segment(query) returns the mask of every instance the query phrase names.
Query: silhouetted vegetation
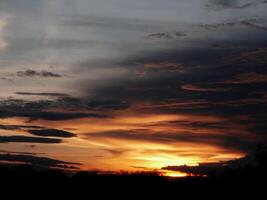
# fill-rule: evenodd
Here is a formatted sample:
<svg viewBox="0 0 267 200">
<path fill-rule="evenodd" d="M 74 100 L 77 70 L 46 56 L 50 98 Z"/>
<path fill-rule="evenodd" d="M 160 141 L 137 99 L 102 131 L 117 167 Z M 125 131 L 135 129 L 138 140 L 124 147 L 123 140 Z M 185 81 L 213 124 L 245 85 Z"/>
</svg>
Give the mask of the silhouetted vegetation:
<svg viewBox="0 0 267 200">
<path fill-rule="evenodd" d="M 39 193 L 36 197 L 48 196 L 53 198 L 57 195 L 63 196 L 74 195 L 77 197 L 81 195 L 86 199 L 98 199 L 102 196 L 115 197 L 125 197 L 125 199 L 132 197 L 142 197 L 145 195 L 151 197 L 157 197 L 162 196 L 166 197 L 171 195 L 177 199 L 184 197 L 205 197 L 220 198 L 225 197 L 225 199 L 236 197 L 243 197 L 251 194 L 255 200 L 257 195 L 261 195 L 265 193 L 265 183 L 267 176 L 266 168 L 267 164 L 267 152 L 265 147 L 259 146 L 256 152 L 257 163 L 253 165 L 249 164 L 235 169 L 226 168 L 224 172 L 216 176 L 211 174 L 207 177 L 195 177 L 173 178 L 163 176 L 159 173 L 155 172 L 140 172 L 132 173 L 128 172 L 114 173 L 91 172 L 74 172 L 58 170 L 37 170 L 28 165 L 11 165 L 4 164 L 0 166 L 1 191 L 9 191 L 9 195 L 14 194 L 32 195 L 35 191 Z M 93 198 L 95 194 L 99 198 Z"/>
</svg>

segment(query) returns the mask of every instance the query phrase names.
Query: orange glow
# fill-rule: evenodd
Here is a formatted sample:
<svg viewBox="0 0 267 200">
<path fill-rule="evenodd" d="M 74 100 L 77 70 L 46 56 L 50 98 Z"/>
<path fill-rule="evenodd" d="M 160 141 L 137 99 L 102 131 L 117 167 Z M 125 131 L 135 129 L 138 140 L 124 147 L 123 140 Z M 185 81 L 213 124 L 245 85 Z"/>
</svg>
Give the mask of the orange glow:
<svg viewBox="0 0 267 200">
<path fill-rule="evenodd" d="M 62 144 L 39 144 L 30 150 L 39 153 L 43 153 L 52 158 L 75 162 L 82 163 L 81 169 L 86 170 L 92 170 L 96 169 L 107 170 L 120 170 L 135 171 L 141 168 L 152 170 L 161 170 L 162 167 L 184 165 L 196 165 L 202 162 L 215 162 L 235 159 L 243 156 L 243 152 L 237 152 L 224 149 L 217 145 L 205 143 L 199 143 L 176 140 L 170 141 L 166 140 L 149 140 L 153 138 L 153 134 L 166 134 L 166 137 L 173 134 L 177 135 L 184 132 L 190 132 L 197 135 L 206 134 L 227 134 L 220 130 L 216 129 L 208 130 L 204 128 L 195 130 L 188 126 L 167 124 L 168 122 L 185 121 L 193 121 L 215 122 L 225 120 L 222 118 L 207 116 L 203 117 L 191 115 L 155 114 L 119 113 L 113 113 L 114 117 L 101 119 L 93 118 L 86 118 L 68 121 L 56 121 L 36 120 L 30 123 L 33 125 L 70 131 L 78 135 L 77 137 L 64 139 Z M 26 118 L 13 118 L 9 119 L 1 119 L 0 123 L 4 125 L 29 125 Z M 16 147 L 16 151 L 20 151 L 24 152 L 29 150 L 24 144 L 3 144 L 6 150 Z M 116 137 L 116 130 L 123 134 L 129 132 L 134 135 L 137 130 L 140 137 Z M 185 173 L 164 171 L 166 176 L 175 177 L 187 176 Z M 115 137 L 107 135 L 100 137 L 94 137 L 99 133 L 103 133 L 115 130 Z M 16 134 L 29 136 L 28 130 L 18 130 Z M 5 135 L 10 133 L 14 134 L 14 130 L 4 130 L 1 134 Z M 240 135 L 242 130 L 240 126 Z"/>
<path fill-rule="evenodd" d="M 189 176 L 188 175 L 188 174 L 180 172 L 172 171 L 163 171 L 164 176 L 176 178 Z"/>
</svg>

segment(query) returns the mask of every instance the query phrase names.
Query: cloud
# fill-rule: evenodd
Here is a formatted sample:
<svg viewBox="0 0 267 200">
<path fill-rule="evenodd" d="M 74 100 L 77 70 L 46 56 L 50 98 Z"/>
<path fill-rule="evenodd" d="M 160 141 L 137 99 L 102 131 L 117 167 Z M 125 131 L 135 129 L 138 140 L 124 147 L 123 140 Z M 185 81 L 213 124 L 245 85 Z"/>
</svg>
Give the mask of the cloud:
<svg viewBox="0 0 267 200">
<path fill-rule="evenodd" d="M 76 99 L 71 98 L 67 97 L 64 97 L 54 101 L 47 100 L 33 101 L 28 101 L 16 99 L 10 100 L 12 99 L 4 100 L 0 101 L 0 118 L 24 117 L 29 119 L 31 121 L 40 119 L 45 120 L 52 120 L 56 121 L 69 120 L 83 118 L 109 118 L 109 116 L 102 114 L 95 113 L 91 111 L 87 110 L 82 110 L 82 104 L 78 101 L 77 103 Z M 57 108 L 63 111 L 53 111 L 53 109 L 57 109 Z M 70 108 L 75 108 L 76 111 L 70 110 Z M 44 111 L 49 109 L 51 111 Z M 81 110 L 80 112 L 76 110 Z"/>
<path fill-rule="evenodd" d="M 163 71 L 178 71 L 182 72 L 187 66 L 183 65 L 184 64 L 175 63 L 171 63 L 165 62 L 167 63 L 145 63 L 144 66 L 145 70 Z"/>
<path fill-rule="evenodd" d="M 245 27 L 258 30 L 265 31 L 267 30 L 266 20 L 265 19 L 257 18 L 248 18 L 250 19 L 237 20 L 233 21 L 229 21 L 220 23 L 208 24 L 200 24 L 199 27 L 209 30 L 217 29 L 222 28 L 239 28 Z"/>
<path fill-rule="evenodd" d="M 128 102 L 126 101 L 120 100 L 104 99 L 98 98 L 100 99 L 89 99 L 87 103 L 86 101 L 86 107 L 90 110 L 102 111 L 113 110 L 123 110 L 129 107 L 130 106 Z"/>
<path fill-rule="evenodd" d="M 253 73 L 249 73 L 239 74 L 234 78 L 235 79 L 229 80 L 224 81 L 224 83 L 231 84 L 242 84 L 259 83 L 267 83 L 267 74 L 262 74 L 251 72 Z"/>
<path fill-rule="evenodd" d="M 179 32 L 165 32 L 161 33 L 155 33 L 147 35 L 145 38 L 149 40 L 170 40 L 177 39 L 183 37 L 187 36 L 186 35 L 185 33 Z"/>
<path fill-rule="evenodd" d="M 44 92 L 40 93 L 28 92 L 16 92 L 15 94 L 19 95 L 28 96 L 46 96 L 61 97 L 66 97 L 69 95 L 62 93 L 52 93 L 48 92 L 50 93 Z"/>
<path fill-rule="evenodd" d="M 0 154 L 15 154 L 28 155 L 32 155 L 34 156 L 40 154 L 42 153 L 37 153 L 27 152 L 23 152 L 9 151 L 0 150 Z"/>
<path fill-rule="evenodd" d="M 259 148 L 259 146 L 257 151 L 255 151 L 255 149 L 247 155 L 243 157 L 226 161 L 217 162 L 209 163 L 199 163 L 198 165 L 194 166 L 183 165 L 179 166 L 170 166 L 164 167 L 161 169 L 166 170 L 176 171 L 197 175 L 218 175 L 230 169 L 236 169 L 246 167 L 254 167 L 258 165 L 260 161 L 258 160 L 259 158 Z M 265 152 L 267 151 L 263 149 Z"/>
<path fill-rule="evenodd" d="M 0 129 L 5 130 L 17 130 L 32 129 L 40 129 L 44 127 L 41 126 L 35 126 L 31 125 L 33 126 L 29 125 L 30 126 L 24 125 L 0 125 Z"/>
<path fill-rule="evenodd" d="M 91 113 L 71 112 L 58 112 L 38 111 L 28 111 L 30 112 L 25 111 L 21 111 L 15 112 L 13 111 L 1 110 L 0 118 L 22 117 L 25 117 L 30 119 L 30 121 L 41 119 L 44 120 L 50 120 L 59 121 L 76 119 L 83 118 L 106 118 L 107 116 L 99 114 Z"/>
<path fill-rule="evenodd" d="M 243 3 L 243 1 L 241 4 L 240 0 L 209 0 L 206 6 L 209 9 L 216 10 L 233 9 L 245 9 L 251 7 L 255 5 L 255 3 L 253 2 L 248 1 Z"/>
<path fill-rule="evenodd" d="M 66 138 L 75 137 L 76 135 L 70 132 L 61 130 L 53 129 L 41 129 L 39 130 L 29 130 L 28 132 L 32 134 L 37 136 L 48 137 L 61 137 Z"/>
<path fill-rule="evenodd" d="M 204 87 L 188 84 L 184 84 L 186 85 L 182 85 L 181 88 L 184 90 L 194 92 L 223 92 L 228 91 L 231 89 L 223 88 L 218 88 L 208 87 Z"/>
<path fill-rule="evenodd" d="M 35 143 L 52 144 L 57 144 L 63 142 L 60 139 L 48 138 L 35 137 L 19 136 L 0 136 L 0 143 Z"/>
<path fill-rule="evenodd" d="M 52 168 L 71 169 L 79 169 L 78 166 L 80 165 L 79 163 L 67 162 L 59 160 L 49 158 L 45 157 L 39 157 L 32 155 L 19 154 L 15 153 L 11 153 L 3 154 L 5 153 L 0 153 L 0 163 L 1 161 L 3 162 L 4 161 L 16 163 L 22 163 L 29 164 L 35 166 L 48 168 Z"/>
<path fill-rule="evenodd" d="M 266 59 L 267 51 L 266 47 L 262 47 L 260 48 L 253 49 L 246 51 L 245 49 L 244 52 L 240 52 L 231 56 L 230 56 L 224 61 L 221 63 L 225 63 L 227 62 L 231 64 L 240 64 L 247 65 L 251 64 L 258 65 L 266 64 L 267 62 L 267 57 Z"/>
<path fill-rule="evenodd" d="M 177 126 L 176 131 L 172 132 L 155 131 L 148 127 L 138 130 L 117 130 L 102 132 L 88 133 L 86 138 L 91 139 L 101 138 L 134 141 L 139 141 L 156 143 L 163 144 L 177 144 L 185 142 L 195 144 L 207 144 L 233 150 L 240 151 L 246 151 L 252 148 L 256 141 L 251 141 L 250 137 L 245 137 L 246 133 L 241 130 L 241 134 L 238 130 L 232 130 L 228 128 L 219 128 L 221 127 L 214 128 L 203 125 L 206 127 L 204 128 L 199 128 L 199 130 L 196 130 L 189 126 L 184 128 Z M 222 130 L 229 132 L 222 135 Z M 171 123 L 167 126 L 171 127 Z M 162 127 L 159 124 L 158 127 Z M 157 127 L 157 125 L 154 126 Z"/>
<path fill-rule="evenodd" d="M 213 172 L 221 172 L 226 169 L 227 163 L 228 162 L 222 162 L 218 163 L 199 163 L 199 165 L 195 166 L 189 166 L 185 165 L 179 166 L 169 166 L 161 168 L 164 170 L 176 171 L 183 172 L 188 174 L 201 175 L 207 175 L 212 173 Z"/>
<path fill-rule="evenodd" d="M 51 78 L 60 78 L 64 76 L 57 73 L 52 72 L 43 70 L 43 71 L 27 70 L 23 71 L 19 71 L 17 72 L 17 76 L 22 77 L 36 77 Z"/>
<path fill-rule="evenodd" d="M 4 130 L 13 131 L 21 130 L 26 131 L 31 134 L 36 136 L 47 137 L 57 137 L 68 138 L 77 136 L 75 134 L 68 131 L 61 130 L 57 129 L 50 129 L 40 126 L 36 126 L 18 125 L 0 125 L 0 129 Z"/>
</svg>

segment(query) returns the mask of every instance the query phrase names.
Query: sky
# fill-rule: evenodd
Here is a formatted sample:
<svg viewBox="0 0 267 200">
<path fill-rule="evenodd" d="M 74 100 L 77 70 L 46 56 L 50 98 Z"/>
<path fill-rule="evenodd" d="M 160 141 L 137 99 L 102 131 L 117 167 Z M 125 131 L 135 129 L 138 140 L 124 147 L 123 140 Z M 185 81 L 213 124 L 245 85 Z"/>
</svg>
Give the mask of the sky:
<svg viewBox="0 0 267 200">
<path fill-rule="evenodd" d="M 237 159 L 247 155 L 259 144 L 267 142 L 266 128 L 267 120 L 267 38 L 267 1 L 261 0 L 126 0 L 0 0 L 0 162 L 37 164 L 41 166 L 88 170 L 139 170 L 168 169 L 168 167 L 195 166 L 205 163 L 219 163 Z"/>
</svg>

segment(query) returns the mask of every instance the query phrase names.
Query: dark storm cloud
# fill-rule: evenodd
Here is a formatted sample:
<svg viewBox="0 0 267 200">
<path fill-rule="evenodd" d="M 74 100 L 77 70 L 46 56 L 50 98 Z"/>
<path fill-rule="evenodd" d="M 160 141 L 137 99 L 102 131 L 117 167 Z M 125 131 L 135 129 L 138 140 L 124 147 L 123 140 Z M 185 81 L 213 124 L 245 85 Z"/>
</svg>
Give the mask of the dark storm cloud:
<svg viewBox="0 0 267 200">
<path fill-rule="evenodd" d="M 44 71 L 40 71 L 30 70 L 31 69 L 23 71 L 18 71 L 17 74 L 17 76 L 22 77 L 36 77 L 51 78 L 59 78 L 63 77 L 63 75 L 56 73 L 48 71 L 42 70 Z"/>
<path fill-rule="evenodd" d="M 62 142 L 63 141 L 59 139 L 49 138 L 35 137 L 19 136 L 0 136 L 0 143 L 34 143 L 51 144 L 57 144 Z"/>
<path fill-rule="evenodd" d="M 76 166 L 81 165 L 78 163 L 66 162 L 64 161 L 53 159 L 45 157 L 40 157 L 32 155 L 19 154 L 13 153 L 9 153 L 3 154 L 5 153 L 0 153 L 0 162 L 3 161 L 18 163 L 24 163 L 40 167 L 50 168 L 54 168 L 73 169 L 78 169 L 78 167 Z"/>
<path fill-rule="evenodd" d="M 48 137 L 62 137 L 64 138 L 75 137 L 76 135 L 70 132 L 61 130 L 53 129 L 41 129 L 39 130 L 29 130 L 28 132 L 32 134 L 37 136 Z"/>
<path fill-rule="evenodd" d="M 230 118 L 234 116 L 242 116 L 246 118 L 231 122 L 222 122 L 214 124 L 210 124 L 206 122 L 202 124 L 196 124 L 187 122 L 187 128 L 189 127 L 203 131 L 201 134 L 194 134 L 195 130 L 182 133 L 171 134 L 136 131 L 116 131 L 91 134 L 90 137 L 113 138 L 117 139 L 130 140 L 150 141 L 162 143 L 169 143 L 182 141 L 195 143 L 211 144 L 234 150 L 249 152 L 258 142 L 267 140 L 266 131 L 266 119 L 265 113 L 267 109 L 267 101 L 264 93 L 267 89 L 266 78 L 266 48 L 265 50 L 266 40 L 261 33 L 253 32 L 253 40 L 247 42 L 246 36 L 242 34 L 238 36 L 240 38 L 233 38 L 229 41 L 220 41 L 222 48 L 218 48 L 206 43 L 200 47 L 201 43 L 192 47 L 183 50 L 173 49 L 157 52 L 156 51 L 137 54 L 129 57 L 115 64 L 128 68 L 132 72 L 132 76 L 109 81 L 99 86 L 91 93 L 90 99 L 96 102 L 106 100 L 114 102 L 127 102 L 130 108 L 136 106 L 141 108 L 137 111 L 156 113 L 208 115 L 216 117 L 221 117 Z M 149 105 L 142 107 L 142 102 L 149 103 Z M 177 123 L 172 126 L 180 127 L 182 124 Z M 175 70 L 170 70 L 170 66 L 175 66 Z M 209 130 L 206 134 L 204 130 Z M 256 123 L 257 119 L 259 124 Z"/>
<path fill-rule="evenodd" d="M 238 97 L 243 98 L 253 89 L 260 91 L 264 90 L 264 84 L 258 87 L 252 86 L 245 88 L 222 83 L 235 77 L 240 77 L 244 79 L 253 79 L 257 82 L 263 82 L 265 70 L 262 66 L 265 62 L 265 52 L 264 48 L 255 49 L 248 44 L 245 49 L 241 48 L 221 49 L 209 47 L 198 48 L 181 51 L 177 50 L 170 50 L 166 52 L 154 53 L 141 55 L 137 55 L 119 63 L 118 65 L 127 66 L 133 66 L 128 70 L 136 70 L 142 74 L 142 76 L 131 77 L 131 79 L 122 79 L 117 81 L 116 84 L 107 81 L 107 85 L 101 86 L 94 92 L 95 98 L 112 99 L 115 101 L 130 100 L 166 100 L 171 98 L 175 98 L 184 100 L 195 99 L 199 100 L 201 99 L 210 101 L 217 100 L 236 100 Z M 220 93 L 216 94 L 192 94 L 178 89 L 183 85 L 196 85 L 200 88 L 212 91 L 219 89 Z M 178 66 L 176 71 L 169 70 L 167 65 Z M 145 91 L 147 95 L 141 95 L 142 91 Z M 238 44 L 247 45 L 241 41 Z M 261 42 L 254 41 L 256 45 Z"/>
</svg>

